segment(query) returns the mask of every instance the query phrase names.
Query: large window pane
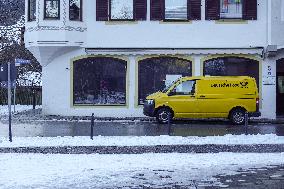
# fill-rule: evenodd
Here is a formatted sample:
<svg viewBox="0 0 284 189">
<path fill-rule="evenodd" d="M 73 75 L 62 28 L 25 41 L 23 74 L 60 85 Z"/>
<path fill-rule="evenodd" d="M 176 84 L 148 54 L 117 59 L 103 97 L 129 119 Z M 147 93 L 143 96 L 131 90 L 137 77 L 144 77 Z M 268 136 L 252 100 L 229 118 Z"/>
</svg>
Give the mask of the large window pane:
<svg viewBox="0 0 284 189">
<path fill-rule="evenodd" d="M 82 0 L 69 0 L 69 19 L 75 21 L 82 21 Z"/>
<path fill-rule="evenodd" d="M 221 1 L 220 6 L 220 17 L 223 18 L 242 18 L 242 0 L 219 0 Z"/>
<path fill-rule="evenodd" d="M 233 57 L 219 57 L 221 58 L 212 59 L 205 61 L 204 66 L 204 75 L 217 76 L 250 76 L 255 78 L 258 85 L 259 83 L 259 66 L 258 61 L 250 59 L 245 58 Z"/>
<path fill-rule="evenodd" d="M 111 0 L 111 19 L 120 20 L 130 20 L 134 18 L 133 15 L 133 0 Z"/>
<path fill-rule="evenodd" d="M 28 3 L 28 21 L 32 21 L 36 20 L 36 0 L 29 0 Z"/>
<path fill-rule="evenodd" d="M 74 62 L 74 77 L 73 84 L 74 82 L 73 100 L 75 105 L 122 105 L 126 104 L 126 72 L 127 62 L 123 60 L 113 58 L 103 57 L 99 57 L 95 58 L 88 58 L 79 60 Z"/>
<path fill-rule="evenodd" d="M 192 63 L 188 60 L 171 57 L 159 57 L 153 58 L 145 59 L 139 62 L 138 89 L 138 104 L 143 104 L 145 99 L 148 95 L 158 91 L 161 91 L 168 86 L 174 81 L 180 77 L 185 76 L 192 76 Z"/>
<path fill-rule="evenodd" d="M 59 19 L 60 11 L 60 0 L 46 0 L 44 1 L 45 11 L 45 18 L 58 19 Z"/>
<path fill-rule="evenodd" d="M 187 14 L 188 16 L 187 9 L 187 0 L 165 0 L 165 19 L 169 19 L 169 20 L 173 19 L 174 20 L 187 20 Z"/>
</svg>

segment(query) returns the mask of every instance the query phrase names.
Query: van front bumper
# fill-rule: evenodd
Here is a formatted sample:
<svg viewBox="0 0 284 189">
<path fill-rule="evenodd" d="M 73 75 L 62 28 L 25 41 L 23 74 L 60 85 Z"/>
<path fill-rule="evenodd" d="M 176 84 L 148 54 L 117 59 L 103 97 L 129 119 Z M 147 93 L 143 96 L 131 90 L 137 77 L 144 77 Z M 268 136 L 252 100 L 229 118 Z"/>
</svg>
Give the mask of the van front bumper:
<svg viewBox="0 0 284 189">
<path fill-rule="evenodd" d="M 143 114 L 150 117 L 155 117 L 155 104 L 147 104 L 145 101 L 143 108 Z"/>
<path fill-rule="evenodd" d="M 248 113 L 249 117 L 260 117 L 261 116 L 261 112 L 257 111 L 259 112 L 250 112 Z"/>
</svg>

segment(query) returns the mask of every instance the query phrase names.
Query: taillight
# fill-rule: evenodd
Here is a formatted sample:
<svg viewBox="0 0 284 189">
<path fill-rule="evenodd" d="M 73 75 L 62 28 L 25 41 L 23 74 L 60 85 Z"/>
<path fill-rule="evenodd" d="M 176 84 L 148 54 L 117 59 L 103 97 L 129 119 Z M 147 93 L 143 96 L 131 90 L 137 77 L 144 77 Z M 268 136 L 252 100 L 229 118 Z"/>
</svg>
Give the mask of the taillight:
<svg viewBox="0 0 284 189">
<path fill-rule="evenodd" d="M 256 98 L 256 111 L 259 111 L 259 98 Z"/>
</svg>

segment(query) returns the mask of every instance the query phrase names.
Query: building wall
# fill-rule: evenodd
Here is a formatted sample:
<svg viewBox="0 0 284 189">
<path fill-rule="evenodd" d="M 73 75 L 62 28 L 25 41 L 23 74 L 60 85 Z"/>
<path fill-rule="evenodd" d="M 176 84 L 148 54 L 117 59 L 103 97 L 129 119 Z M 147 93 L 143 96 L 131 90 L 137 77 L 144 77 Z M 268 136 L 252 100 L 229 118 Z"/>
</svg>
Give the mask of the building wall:
<svg viewBox="0 0 284 189">
<path fill-rule="evenodd" d="M 69 21 L 68 16 L 68 1 L 61 1 L 61 20 L 43 20 L 43 0 L 37 1 L 38 12 L 36 21 L 26 23 L 26 43 L 27 47 L 32 46 L 60 45 L 73 46 L 79 46 L 89 48 L 233 48 L 246 47 L 244 48 L 266 46 L 267 42 L 267 28 L 268 2 L 271 0 L 258 0 L 258 16 L 257 20 L 249 21 L 236 20 L 216 21 L 209 21 L 205 20 L 205 0 L 202 0 L 202 20 L 198 21 L 182 22 L 172 22 L 150 21 L 150 0 L 148 0 L 148 4 L 147 21 L 105 21 L 96 21 L 96 1 L 90 0 L 85 0 L 83 6 L 83 22 L 73 21 Z"/>
<path fill-rule="evenodd" d="M 85 1 L 86 7 L 84 18 L 86 20 L 88 29 L 86 47 L 92 48 L 93 47 L 118 48 L 129 47 L 144 48 L 142 47 L 157 48 L 161 47 L 168 48 L 227 48 L 264 46 L 266 43 L 267 34 L 266 30 L 267 26 L 267 0 L 260 0 L 258 7 L 258 18 L 254 21 L 206 21 L 204 17 L 205 11 L 205 1 L 202 1 L 202 21 L 183 22 L 179 23 L 175 22 L 171 22 L 149 21 L 149 9 L 150 1 L 148 1 L 148 21 L 130 22 L 127 23 L 110 21 L 106 22 L 96 22 L 95 13 L 95 1 Z"/>
<path fill-rule="evenodd" d="M 284 6 L 284 0 L 271 0 L 271 40 L 270 44 L 280 46 L 282 49 L 284 46 Z"/>
<path fill-rule="evenodd" d="M 128 83 L 127 81 L 128 95 L 127 106 L 123 107 L 102 107 L 88 106 L 83 107 L 73 106 L 71 99 L 72 91 L 71 60 L 74 58 L 87 55 L 89 49 L 95 49 L 110 48 L 118 51 L 122 48 L 126 48 L 126 52 L 136 51 L 132 48 L 156 50 L 157 49 L 175 49 L 170 53 L 171 55 L 178 54 L 179 49 L 193 49 L 197 51 L 200 49 L 216 49 L 223 54 L 238 54 L 243 55 L 250 54 L 250 50 L 256 47 L 262 48 L 264 53 L 267 45 L 273 45 L 284 46 L 284 15 L 283 10 L 284 0 L 258 0 L 258 19 L 253 21 L 229 20 L 209 21 L 205 20 L 205 0 L 202 0 L 202 13 L 200 21 L 180 22 L 172 22 L 150 21 L 150 0 L 148 0 L 148 8 L 147 21 L 120 22 L 118 21 L 96 21 L 96 1 L 92 0 L 84 0 L 83 11 L 83 22 L 69 21 L 68 16 L 68 0 L 61 1 L 61 20 L 43 20 L 43 0 L 37 0 L 37 20 L 32 22 L 26 22 L 26 28 L 25 39 L 26 47 L 33 53 L 43 66 L 43 113 L 51 115 L 79 115 L 84 116 L 93 113 L 97 116 L 127 117 L 134 116 L 143 116 L 141 107 L 137 106 L 137 84 L 136 80 L 137 74 L 137 58 L 142 56 L 148 56 L 141 53 L 127 55 L 128 60 Z M 276 76 L 276 58 L 267 57 L 259 54 L 254 56 L 260 60 L 260 89 L 262 118 L 275 118 L 276 101 L 275 97 L 276 89 L 275 85 L 265 83 L 267 78 Z M 203 74 L 202 67 L 202 59 L 207 56 L 212 55 L 207 53 L 186 53 L 184 52 L 179 54 L 190 56 L 193 60 L 193 74 L 197 76 Z M 244 51 L 235 53 L 232 49 L 241 49 Z M 109 55 L 103 51 L 97 54 L 104 55 Z M 156 56 L 163 55 L 163 52 L 155 54 Z"/>
<path fill-rule="evenodd" d="M 137 106 L 137 73 L 138 61 L 142 56 L 128 55 L 127 83 L 126 84 L 128 89 L 127 100 L 127 106 L 73 106 L 72 97 L 72 67 L 71 61 L 74 59 L 86 57 L 83 49 L 67 53 L 57 58 L 50 64 L 43 67 L 43 113 L 49 115 L 87 116 L 93 113 L 99 117 L 143 117 L 142 106 Z M 238 55 L 241 57 L 250 57 L 260 61 L 260 71 L 259 75 L 260 79 L 260 94 L 261 104 L 260 108 L 263 118 L 275 118 L 275 95 L 276 90 L 275 85 L 264 85 L 262 79 L 266 77 L 268 71 L 271 71 L 274 76 L 276 71 L 274 60 L 262 60 L 259 56 L 253 55 Z M 211 55 L 188 55 L 193 61 L 193 74 L 196 76 L 202 75 L 203 59 Z M 271 65 L 271 70 L 266 67 Z M 121 56 L 125 58 L 125 55 Z M 144 56 L 148 58 L 148 55 Z"/>
</svg>

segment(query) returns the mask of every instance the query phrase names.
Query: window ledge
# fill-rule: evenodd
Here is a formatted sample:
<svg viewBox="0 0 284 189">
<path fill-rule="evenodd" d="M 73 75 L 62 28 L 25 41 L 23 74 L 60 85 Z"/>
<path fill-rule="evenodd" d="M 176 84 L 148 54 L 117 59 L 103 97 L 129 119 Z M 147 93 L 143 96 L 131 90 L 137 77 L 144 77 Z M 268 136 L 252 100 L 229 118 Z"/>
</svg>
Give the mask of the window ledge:
<svg viewBox="0 0 284 189">
<path fill-rule="evenodd" d="M 105 104 L 107 105 L 100 104 L 102 105 L 96 104 L 73 104 L 72 107 L 75 108 L 88 108 L 92 107 L 99 108 L 128 108 L 128 105 L 126 104 L 122 105 L 124 104 L 119 105 L 121 104 L 114 104 L 110 105 L 109 103 L 109 105 Z"/>
<path fill-rule="evenodd" d="M 192 21 L 191 20 L 187 21 L 186 20 L 182 21 L 175 21 L 169 20 L 171 21 L 167 20 L 162 21 L 158 22 L 161 24 L 192 24 Z"/>
<path fill-rule="evenodd" d="M 127 25 L 134 24 L 138 24 L 138 21 L 105 21 L 105 24 L 108 25 Z"/>
<path fill-rule="evenodd" d="M 221 20 L 216 20 L 215 23 L 218 24 L 246 24 L 249 22 L 247 20 L 237 19 L 219 19 Z"/>
</svg>

